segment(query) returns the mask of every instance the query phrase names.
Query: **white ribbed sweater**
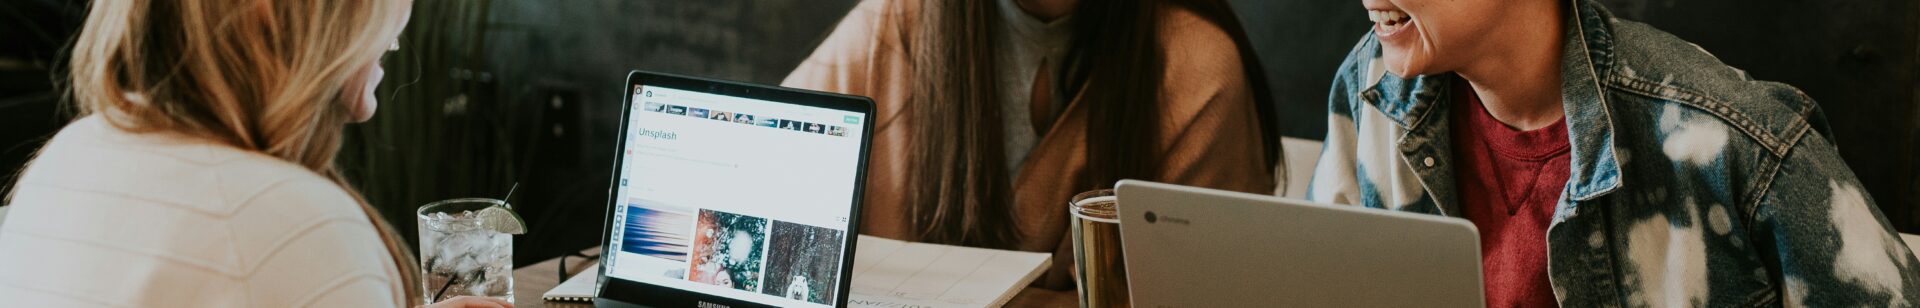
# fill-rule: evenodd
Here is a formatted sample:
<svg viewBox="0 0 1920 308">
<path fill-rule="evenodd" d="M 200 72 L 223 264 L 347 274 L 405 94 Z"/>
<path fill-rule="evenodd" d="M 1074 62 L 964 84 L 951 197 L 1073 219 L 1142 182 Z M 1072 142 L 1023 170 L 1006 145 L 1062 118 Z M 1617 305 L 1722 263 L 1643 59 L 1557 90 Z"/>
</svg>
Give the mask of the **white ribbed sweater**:
<svg viewBox="0 0 1920 308">
<path fill-rule="evenodd" d="M 325 178 L 300 166 L 266 155 L 175 135 L 130 133 L 111 126 L 97 115 L 76 121 L 58 133 L 21 178 L 5 224 L 0 224 L 0 307 L 389 307 L 398 304 L 397 271 L 373 226 L 348 193 Z"/>
</svg>

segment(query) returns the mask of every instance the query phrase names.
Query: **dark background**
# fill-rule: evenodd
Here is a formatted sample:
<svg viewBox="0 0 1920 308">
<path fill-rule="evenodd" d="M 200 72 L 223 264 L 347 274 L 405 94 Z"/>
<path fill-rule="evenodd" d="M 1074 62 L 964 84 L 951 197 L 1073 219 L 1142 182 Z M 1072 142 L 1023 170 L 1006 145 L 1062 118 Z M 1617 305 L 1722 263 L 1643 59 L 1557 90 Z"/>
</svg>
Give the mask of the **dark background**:
<svg viewBox="0 0 1920 308">
<path fill-rule="evenodd" d="M 360 188 L 403 230 L 412 230 L 411 208 L 434 200 L 474 196 L 499 197 L 518 182 L 512 201 L 530 223 L 531 232 L 517 239 L 516 263 L 525 264 L 599 243 L 621 86 L 626 70 L 639 69 L 775 84 L 806 56 L 855 2 L 848 0 L 569 1 L 562 4 L 532 1 L 419 0 L 401 51 L 389 57 L 380 113 L 372 123 L 353 126 L 341 161 Z M 1920 7 L 1915 1 L 1709 0 L 1605 0 L 1620 18 L 1646 22 L 1697 44 L 1758 79 L 1780 81 L 1797 86 L 1821 103 L 1831 121 L 1843 156 L 1898 230 L 1920 233 L 1920 114 L 1916 64 L 1920 59 Z M 1357 0 L 1234 0 L 1279 100 L 1284 135 L 1316 139 L 1324 132 L 1325 94 L 1339 60 L 1369 26 Z M 46 68 L 58 66 L 51 51 L 80 17 L 65 0 L 10 0 L 0 10 L 0 70 L 0 174 L 10 174 L 36 145 L 28 141 L 51 132 L 58 121 Z"/>
</svg>

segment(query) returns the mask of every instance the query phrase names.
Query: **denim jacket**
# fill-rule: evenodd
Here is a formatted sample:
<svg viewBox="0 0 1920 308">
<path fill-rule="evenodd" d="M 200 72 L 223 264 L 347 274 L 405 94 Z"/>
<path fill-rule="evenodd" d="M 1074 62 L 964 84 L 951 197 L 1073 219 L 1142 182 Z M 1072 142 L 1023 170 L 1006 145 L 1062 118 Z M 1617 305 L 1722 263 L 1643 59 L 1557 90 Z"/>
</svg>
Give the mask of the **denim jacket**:
<svg viewBox="0 0 1920 308">
<path fill-rule="evenodd" d="M 1562 60 L 1562 93 L 1571 150 L 1569 179 L 1562 191 L 1546 235 L 1549 277 L 1556 297 L 1563 306 L 1853 306 L 1920 306 L 1920 277 L 1914 258 L 1838 155 L 1818 105 L 1798 90 L 1785 84 L 1753 80 L 1695 45 L 1643 24 L 1617 20 L 1599 4 L 1585 0 L 1569 0 Z M 1328 133 L 1308 197 L 1318 201 L 1459 217 L 1449 126 L 1450 83 L 1463 81 L 1453 73 L 1400 79 L 1383 71 L 1377 39 L 1369 34 L 1347 55 L 1330 92 Z"/>
</svg>

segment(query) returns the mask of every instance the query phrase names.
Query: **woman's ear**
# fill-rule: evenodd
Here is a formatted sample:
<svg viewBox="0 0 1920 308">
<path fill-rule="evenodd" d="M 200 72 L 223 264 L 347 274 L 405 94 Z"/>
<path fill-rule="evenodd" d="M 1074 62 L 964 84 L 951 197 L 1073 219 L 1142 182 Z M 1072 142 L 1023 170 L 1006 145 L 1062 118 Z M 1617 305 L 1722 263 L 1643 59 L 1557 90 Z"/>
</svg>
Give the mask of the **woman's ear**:
<svg viewBox="0 0 1920 308">
<path fill-rule="evenodd" d="M 384 71 L 377 61 L 370 64 L 359 72 L 360 78 L 352 79 L 360 82 L 350 83 L 341 96 L 348 98 L 341 101 L 347 105 L 349 118 L 354 122 L 364 122 L 370 119 L 377 109 L 378 103 L 375 94 L 375 90 L 384 77 Z"/>
</svg>

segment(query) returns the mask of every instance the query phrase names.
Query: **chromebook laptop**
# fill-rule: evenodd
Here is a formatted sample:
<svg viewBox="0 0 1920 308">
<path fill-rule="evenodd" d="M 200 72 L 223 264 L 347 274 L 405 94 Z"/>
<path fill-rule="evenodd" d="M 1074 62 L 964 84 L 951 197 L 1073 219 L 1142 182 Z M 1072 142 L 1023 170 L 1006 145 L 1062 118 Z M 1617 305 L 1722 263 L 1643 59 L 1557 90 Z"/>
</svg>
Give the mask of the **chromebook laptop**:
<svg viewBox="0 0 1920 308">
<path fill-rule="evenodd" d="M 871 138 L 873 103 L 867 98 L 649 72 L 633 71 L 628 77 L 616 163 L 612 177 L 596 307 L 846 307 L 864 176 Z"/>
<path fill-rule="evenodd" d="M 1124 253 L 1133 307 L 1216 307 L 1239 306 L 1312 307 L 1485 307 L 1476 227 L 1464 219 L 1357 207 L 1320 204 L 1301 200 L 1130 180 L 1119 182 L 1116 188 Z"/>
</svg>

